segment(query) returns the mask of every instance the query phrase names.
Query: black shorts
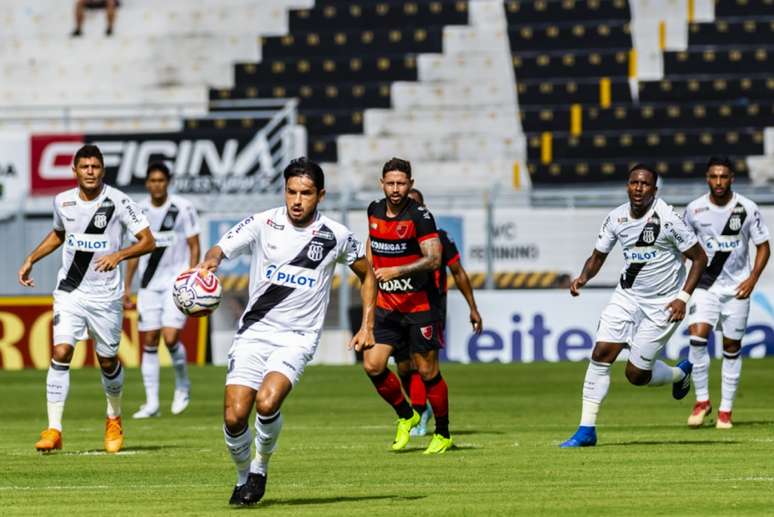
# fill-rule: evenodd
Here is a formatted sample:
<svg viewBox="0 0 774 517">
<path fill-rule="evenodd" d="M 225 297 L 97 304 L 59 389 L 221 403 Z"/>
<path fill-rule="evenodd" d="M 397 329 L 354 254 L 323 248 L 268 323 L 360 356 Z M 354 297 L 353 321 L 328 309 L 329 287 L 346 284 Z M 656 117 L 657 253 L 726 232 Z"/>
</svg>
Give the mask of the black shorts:
<svg viewBox="0 0 774 517">
<path fill-rule="evenodd" d="M 413 353 L 422 353 L 437 350 L 443 347 L 443 323 L 439 321 L 422 324 L 409 324 L 401 323 L 391 319 L 377 318 L 374 333 L 376 343 L 389 345 L 393 347 L 393 356 L 397 362 L 408 360 Z"/>
<path fill-rule="evenodd" d="M 85 0 L 85 7 L 88 9 L 103 9 L 107 7 L 107 0 Z M 120 1 L 116 1 L 116 7 L 120 7 Z"/>
</svg>

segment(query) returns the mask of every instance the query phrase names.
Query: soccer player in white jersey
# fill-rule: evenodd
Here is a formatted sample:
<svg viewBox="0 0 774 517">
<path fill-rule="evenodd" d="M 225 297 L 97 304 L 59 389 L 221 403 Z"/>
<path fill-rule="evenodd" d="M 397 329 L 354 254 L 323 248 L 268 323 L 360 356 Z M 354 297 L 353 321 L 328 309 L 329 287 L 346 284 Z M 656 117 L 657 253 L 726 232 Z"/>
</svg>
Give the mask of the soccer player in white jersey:
<svg viewBox="0 0 774 517">
<path fill-rule="evenodd" d="M 625 347 L 630 349 L 625 371 L 627 379 L 634 385 L 658 386 L 671 383 L 674 399 L 682 399 L 690 389 L 691 363 L 684 359 L 673 368 L 656 358 L 684 316 L 687 303 L 708 260 L 694 234 L 668 204 L 656 198 L 658 177 L 656 172 L 639 163 L 630 170 L 627 189 L 629 201 L 610 212 L 603 224 L 591 255 L 584 264 L 582 272 L 570 285 L 571 296 L 578 296 L 582 287 L 597 274 L 617 241 L 621 244 L 625 266 L 614 294 L 601 314 L 594 347 L 583 385 L 582 414 L 579 428 L 571 438 L 561 444 L 562 448 L 592 446 L 597 443 L 596 421 L 599 408 L 609 389 L 611 365 Z M 684 256 L 692 260 L 692 266 L 686 278 Z"/>
<path fill-rule="evenodd" d="M 186 323 L 186 317 L 173 303 L 172 290 L 176 276 L 200 261 L 199 220 L 196 210 L 192 204 L 182 197 L 168 193 L 171 174 L 165 163 L 157 162 L 149 164 L 145 184 L 149 195 L 137 204 L 148 219 L 156 242 L 156 249 L 150 254 L 128 261 L 125 278 L 124 309 L 132 308 L 131 295 L 133 278 L 139 264 L 140 287 L 137 297 L 137 307 L 139 315 L 138 327 L 143 347 L 141 371 L 146 394 L 146 401 L 133 416 L 136 420 L 159 416 L 159 397 L 160 371 L 158 351 L 160 336 L 168 348 L 175 373 L 175 388 L 171 410 L 175 416 L 186 409 L 190 400 L 190 381 L 188 377 L 186 347 L 179 341 L 180 331 Z"/>
<path fill-rule="evenodd" d="M 103 183 L 104 163 L 102 154 L 96 146 L 86 144 L 75 153 L 73 168 L 78 186 L 55 196 L 53 229 L 24 261 L 18 273 L 21 285 L 32 287 L 34 282 L 30 275 L 34 264 L 64 244 L 62 265 L 53 294 L 53 353 L 47 376 L 47 398 L 48 426 L 34 447 L 41 452 L 62 448 L 62 417 L 70 383 L 69 368 L 76 342 L 90 336 L 95 340 L 97 358 L 102 371 L 102 382 L 107 400 L 107 414 L 104 447 L 107 452 L 118 452 L 123 446 L 123 431 L 121 423 L 121 401 L 124 373 L 117 356 L 121 335 L 123 316 L 122 298 L 123 290 L 119 262 L 153 251 L 155 244 L 148 222 L 134 202 L 123 193 Z M 120 249 L 126 230 L 135 237 L 136 242 L 128 247 Z"/>
<path fill-rule="evenodd" d="M 336 264 L 347 263 L 362 282 L 361 293 L 364 310 L 360 329 L 350 342 L 350 348 L 360 350 L 374 346 L 373 332 L 376 297 L 376 282 L 363 246 L 347 228 L 319 213 L 316 207 L 325 195 L 323 170 L 313 162 L 301 158 L 291 162 L 284 171 L 285 187 L 285 206 L 265 211 L 248 217 L 229 230 L 207 254 L 199 267 L 214 272 L 223 258 L 231 259 L 242 254 L 251 254 L 251 260 L 248 305 L 242 316 L 229 354 L 224 406 L 224 428 L 225 442 L 237 469 L 237 481 L 229 502 L 234 505 L 253 505 L 261 499 L 265 490 L 268 462 L 275 449 L 282 424 L 280 406 L 300 377 L 306 364 L 311 360 L 318 346 Z M 256 408 L 255 431 L 256 456 L 252 458 L 248 420 L 253 404 Z"/>
<path fill-rule="evenodd" d="M 716 424 L 719 429 L 733 428 L 731 414 L 741 371 L 741 341 L 745 332 L 750 306 L 750 296 L 770 257 L 769 232 L 755 203 L 730 189 L 734 179 L 734 168 L 727 157 L 712 157 L 708 163 L 706 177 L 710 192 L 689 203 L 685 212 L 685 221 L 696 233 L 709 258 L 709 264 L 701 276 L 689 308 L 690 338 L 689 359 L 694 365 L 693 374 L 696 402 L 688 419 L 688 426 L 700 427 L 711 411 L 708 383 L 710 356 L 707 349 L 709 334 L 716 328 L 722 331 L 723 347 L 721 398 Z M 749 256 L 749 240 L 756 246 L 755 262 L 751 270 Z"/>
</svg>

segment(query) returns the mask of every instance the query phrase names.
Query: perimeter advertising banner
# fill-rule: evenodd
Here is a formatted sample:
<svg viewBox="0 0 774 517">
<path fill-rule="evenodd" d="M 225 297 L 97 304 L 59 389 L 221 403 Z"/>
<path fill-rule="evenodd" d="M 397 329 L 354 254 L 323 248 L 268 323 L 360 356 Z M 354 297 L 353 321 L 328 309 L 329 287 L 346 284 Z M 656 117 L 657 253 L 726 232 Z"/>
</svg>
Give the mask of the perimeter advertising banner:
<svg viewBox="0 0 774 517">
<path fill-rule="evenodd" d="M 578 298 L 572 298 L 567 290 L 476 291 L 476 301 L 484 323 L 484 332 L 478 336 L 472 333 L 469 322 L 469 309 L 463 297 L 456 291 L 450 292 L 447 317 L 447 336 L 446 359 L 463 363 L 486 362 L 582 361 L 590 357 L 599 316 L 610 298 L 613 289 L 585 289 Z M 743 356 L 756 358 L 774 355 L 774 290 L 760 290 L 753 293 L 749 321 L 742 343 Z M 675 333 L 664 351 L 664 355 L 671 360 L 687 356 L 689 341 L 685 320 Z M 720 335 L 716 334 L 709 341 L 709 350 L 712 357 L 722 357 L 722 343 Z"/>
<path fill-rule="evenodd" d="M 29 367 L 41 369 L 48 368 L 51 356 L 52 338 L 52 297 L 0 297 L 0 369 L 13 370 Z M 181 340 L 186 348 L 189 361 L 201 365 L 205 363 L 208 328 L 208 318 L 189 319 L 181 334 Z M 119 348 L 119 357 L 124 365 L 128 367 L 140 366 L 141 346 L 137 324 L 138 315 L 135 310 L 125 311 L 121 342 Z M 71 366 L 75 368 L 97 365 L 93 342 L 89 340 L 77 343 Z M 161 346 L 159 352 L 161 365 L 171 365 L 171 360 L 165 346 Z"/>
<path fill-rule="evenodd" d="M 98 146 L 104 155 L 107 183 L 126 192 L 144 191 L 144 183 L 148 164 L 155 161 L 164 161 L 173 174 L 176 193 L 187 194 L 275 192 L 281 187 L 281 178 L 273 168 L 270 149 L 265 137 L 252 130 L 229 129 L 217 130 L 201 129 L 166 133 L 108 134 L 37 134 L 29 136 L 29 157 L 31 194 L 36 195 L 51 195 L 75 185 L 71 167 L 74 154 L 84 143 L 92 143 Z"/>
</svg>

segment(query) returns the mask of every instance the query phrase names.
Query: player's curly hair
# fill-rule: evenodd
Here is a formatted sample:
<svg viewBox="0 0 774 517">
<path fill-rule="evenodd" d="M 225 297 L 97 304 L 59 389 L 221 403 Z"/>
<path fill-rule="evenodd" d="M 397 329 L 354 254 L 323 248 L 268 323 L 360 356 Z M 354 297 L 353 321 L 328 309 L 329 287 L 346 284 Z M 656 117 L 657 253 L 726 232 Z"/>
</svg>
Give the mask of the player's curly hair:
<svg viewBox="0 0 774 517">
<path fill-rule="evenodd" d="M 628 174 L 630 176 L 634 171 L 641 170 L 648 172 L 652 175 L 655 186 L 658 186 L 659 180 L 659 173 L 653 168 L 645 164 L 641 163 L 637 163 L 631 167 Z"/>
<path fill-rule="evenodd" d="M 283 175 L 286 183 L 291 177 L 305 176 L 309 177 L 313 182 L 317 188 L 318 192 L 324 189 L 324 173 L 320 166 L 315 162 L 310 160 L 306 157 L 300 157 L 291 161 L 284 170 Z"/>
<path fill-rule="evenodd" d="M 404 172 L 410 179 L 412 175 L 410 162 L 401 158 L 393 157 L 384 164 L 382 172 L 382 178 L 388 172 L 393 171 L 397 171 Z"/>
<path fill-rule="evenodd" d="M 733 175 L 736 172 L 733 163 L 728 156 L 724 155 L 714 155 L 709 158 L 706 168 L 708 172 L 710 168 L 714 166 L 721 166 L 727 168 Z"/>
</svg>

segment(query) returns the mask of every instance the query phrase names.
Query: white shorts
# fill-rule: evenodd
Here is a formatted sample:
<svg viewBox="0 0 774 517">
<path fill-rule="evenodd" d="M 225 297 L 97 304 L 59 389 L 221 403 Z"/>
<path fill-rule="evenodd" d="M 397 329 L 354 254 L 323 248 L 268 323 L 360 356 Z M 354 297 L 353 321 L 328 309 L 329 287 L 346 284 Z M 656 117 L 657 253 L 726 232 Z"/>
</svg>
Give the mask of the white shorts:
<svg viewBox="0 0 774 517">
<path fill-rule="evenodd" d="M 158 291 L 146 289 L 140 289 L 137 296 L 138 324 L 138 330 L 145 332 L 147 331 L 158 330 L 164 327 L 180 329 L 185 325 L 186 317 L 177 307 L 174 302 L 172 294 L 172 288 L 165 291 Z"/>
<path fill-rule="evenodd" d="M 279 372 L 290 380 L 293 385 L 297 384 L 307 363 L 312 359 L 319 343 L 320 334 L 316 332 L 286 331 L 277 330 L 263 326 L 255 325 L 235 337 L 228 355 L 228 370 L 225 385 L 241 385 L 250 387 L 257 391 L 260 387 L 266 374 L 270 372 Z"/>
<path fill-rule="evenodd" d="M 662 297 L 651 300 L 636 299 L 633 295 L 619 287 L 615 291 L 610 301 L 602 312 L 599 323 L 596 338 L 596 342 L 624 343 L 630 346 L 629 362 L 641 370 L 651 370 L 653 362 L 666 344 L 678 326 L 680 322 L 668 322 L 669 312 L 665 307 L 676 297 Z"/>
<path fill-rule="evenodd" d="M 717 330 L 721 331 L 723 336 L 735 340 L 741 340 L 744 335 L 749 314 L 750 304 L 750 298 L 742 300 L 736 298 L 734 294 L 720 294 L 704 289 L 697 289 L 693 293 L 688 310 L 689 316 L 688 320 L 690 324 L 701 323 L 707 323 Z"/>
<path fill-rule="evenodd" d="M 95 341 L 97 355 L 101 357 L 113 357 L 117 355 L 121 337 L 123 318 L 123 305 L 121 299 L 109 300 L 92 300 L 78 291 L 68 293 L 55 292 L 53 307 L 53 336 L 54 344 L 67 344 L 74 346 L 77 341 L 87 339 L 90 335 Z"/>
</svg>

